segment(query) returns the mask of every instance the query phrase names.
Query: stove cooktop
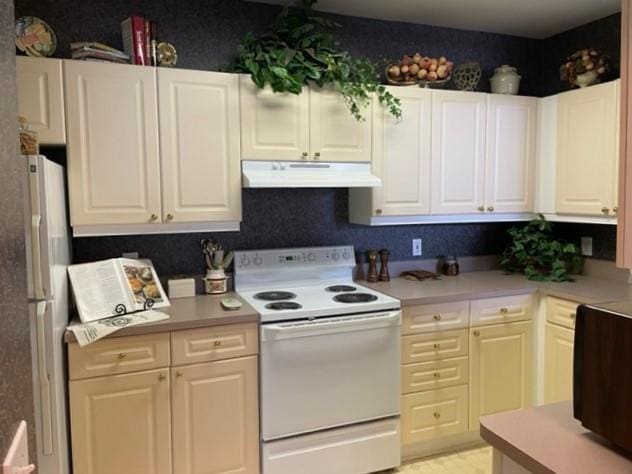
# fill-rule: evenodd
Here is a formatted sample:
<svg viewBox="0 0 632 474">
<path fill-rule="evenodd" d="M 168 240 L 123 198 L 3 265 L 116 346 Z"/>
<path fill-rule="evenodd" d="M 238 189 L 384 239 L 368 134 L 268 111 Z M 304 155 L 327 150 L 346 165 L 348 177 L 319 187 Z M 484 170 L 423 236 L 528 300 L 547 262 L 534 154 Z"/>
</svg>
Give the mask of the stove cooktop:
<svg viewBox="0 0 632 474">
<path fill-rule="evenodd" d="M 343 315 L 399 309 L 401 303 L 396 299 L 352 282 L 323 282 L 295 287 L 282 286 L 284 287 L 265 289 L 261 288 L 238 292 L 261 316 L 261 322 L 266 322 Z"/>
</svg>

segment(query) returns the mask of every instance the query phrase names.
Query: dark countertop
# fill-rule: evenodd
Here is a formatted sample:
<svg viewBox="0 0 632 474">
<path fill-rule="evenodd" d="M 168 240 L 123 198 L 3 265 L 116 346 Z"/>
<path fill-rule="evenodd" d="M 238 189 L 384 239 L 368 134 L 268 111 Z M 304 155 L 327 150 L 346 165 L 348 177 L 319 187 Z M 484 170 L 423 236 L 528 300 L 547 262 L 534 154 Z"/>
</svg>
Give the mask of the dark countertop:
<svg viewBox="0 0 632 474">
<path fill-rule="evenodd" d="M 581 426 L 580 422 L 574 419 L 572 413 L 572 402 L 563 402 L 554 404 L 482 417 L 480 431 L 483 439 L 529 471 L 534 473 L 579 474 L 593 474 L 597 473 L 620 474 L 632 472 L 632 454 L 623 452 L 604 439 Z"/>
<path fill-rule="evenodd" d="M 170 315 L 169 319 L 153 323 L 144 324 L 123 329 L 106 337 L 116 337 L 175 331 L 175 330 L 192 329 L 220 325 L 243 323 L 258 323 L 260 318 L 257 312 L 235 293 L 230 292 L 222 295 L 196 295 L 195 297 L 171 299 L 171 306 L 167 309 Z M 230 311 L 224 310 L 220 303 L 221 299 L 227 297 L 236 298 L 242 302 L 242 307 L 238 310 Z M 66 329 L 64 337 L 65 342 L 75 342 L 76 340 L 73 333 Z"/>
<path fill-rule="evenodd" d="M 539 291 L 543 294 L 585 303 L 594 303 L 627 299 L 632 299 L 632 286 L 626 282 L 586 276 L 577 276 L 575 282 L 533 282 L 518 274 L 507 274 L 502 271 L 480 271 L 476 272 L 463 273 L 455 277 L 442 276 L 440 280 L 426 280 L 422 282 L 411 281 L 401 277 L 394 278 L 389 282 L 370 283 L 362 282 L 362 284 L 401 300 L 403 306 L 444 302 L 457 300 L 474 299 L 529 293 Z"/>
</svg>

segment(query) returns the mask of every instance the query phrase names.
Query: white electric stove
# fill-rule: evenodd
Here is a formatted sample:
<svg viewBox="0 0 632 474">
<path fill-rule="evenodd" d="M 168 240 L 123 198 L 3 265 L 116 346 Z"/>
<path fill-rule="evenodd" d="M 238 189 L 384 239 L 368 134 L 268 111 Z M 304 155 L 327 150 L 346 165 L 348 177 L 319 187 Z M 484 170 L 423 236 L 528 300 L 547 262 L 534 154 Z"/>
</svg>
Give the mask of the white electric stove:
<svg viewBox="0 0 632 474">
<path fill-rule="evenodd" d="M 262 469 L 264 474 L 336 474 L 367 473 L 397 467 L 400 462 L 400 364 L 401 314 L 398 300 L 355 283 L 352 278 L 355 262 L 353 246 L 343 246 L 237 252 L 235 256 L 235 286 L 238 293 L 261 314 L 260 347 Z"/>
</svg>

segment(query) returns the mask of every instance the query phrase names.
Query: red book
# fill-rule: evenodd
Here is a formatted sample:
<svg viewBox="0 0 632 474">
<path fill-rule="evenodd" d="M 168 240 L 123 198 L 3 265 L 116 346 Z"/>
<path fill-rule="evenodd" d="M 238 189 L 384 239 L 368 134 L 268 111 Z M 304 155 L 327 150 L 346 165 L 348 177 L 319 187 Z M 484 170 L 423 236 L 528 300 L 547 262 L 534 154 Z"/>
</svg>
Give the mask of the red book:
<svg viewBox="0 0 632 474">
<path fill-rule="evenodd" d="M 128 18 L 121 23 L 123 42 L 125 52 L 130 56 L 130 62 L 133 64 L 142 65 L 146 65 L 145 40 L 145 22 L 142 17 L 134 15 Z"/>
</svg>

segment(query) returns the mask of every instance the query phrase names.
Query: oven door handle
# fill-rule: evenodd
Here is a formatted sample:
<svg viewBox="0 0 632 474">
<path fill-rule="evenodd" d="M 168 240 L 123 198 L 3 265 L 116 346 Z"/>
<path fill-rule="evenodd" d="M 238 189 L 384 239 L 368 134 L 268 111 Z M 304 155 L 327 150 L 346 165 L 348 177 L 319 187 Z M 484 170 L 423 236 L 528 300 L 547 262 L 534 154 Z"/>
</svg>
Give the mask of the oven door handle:
<svg viewBox="0 0 632 474">
<path fill-rule="evenodd" d="M 276 339 L 288 337 L 297 337 L 336 332 L 337 330 L 346 331 L 357 329 L 366 329 L 374 327 L 381 327 L 401 324 L 401 311 L 391 311 L 391 312 L 367 314 L 363 315 L 316 319 L 311 321 L 293 322 L 274 324 L 267 324 L 262 326 L 262 340 L 267 340 L 267 334 L 272 339 Z"/>
</svg>

